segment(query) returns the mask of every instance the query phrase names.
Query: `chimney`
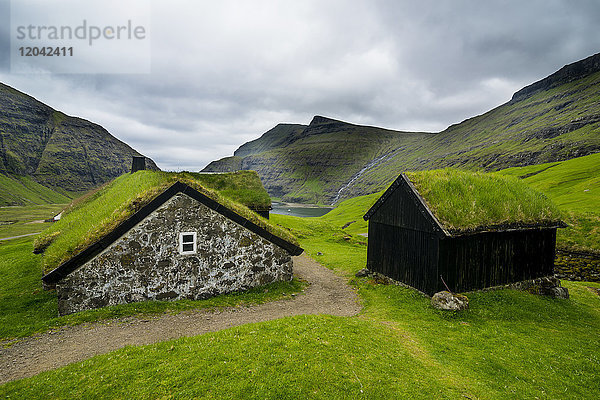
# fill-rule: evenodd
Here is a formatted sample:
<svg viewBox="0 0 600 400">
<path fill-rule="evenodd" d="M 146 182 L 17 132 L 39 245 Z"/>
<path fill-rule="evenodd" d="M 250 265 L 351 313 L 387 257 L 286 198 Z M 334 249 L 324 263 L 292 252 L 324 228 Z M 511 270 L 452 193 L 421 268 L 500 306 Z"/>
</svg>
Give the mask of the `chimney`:
<svg viewBox="0 0 600 400">
<path fill-rule="evenodd" d="M 143 156 L 133 156 L 132 166 L 131 171 L 131 173 L 134 173 L 140 170 L 145 170 L 146 168 L 146 158 Z"/>
</svg>

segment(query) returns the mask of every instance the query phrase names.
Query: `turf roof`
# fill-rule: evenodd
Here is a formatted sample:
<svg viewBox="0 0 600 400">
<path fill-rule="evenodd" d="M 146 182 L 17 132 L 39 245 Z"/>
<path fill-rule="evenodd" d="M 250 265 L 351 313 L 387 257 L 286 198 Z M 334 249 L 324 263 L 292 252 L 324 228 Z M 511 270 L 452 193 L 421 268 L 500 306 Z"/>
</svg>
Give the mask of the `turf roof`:
<svg viewBox="0 0 600 400">
<path fill-rule="evenodd" d="M 171 186 L 178 181 L 187 185 L 232 210 L 271 233 L 297 245 L 296 239 L 288 232 L 274 225 L 247 208 L 246 205 L 255 206 L 265 206 L 268 196 L 255 172 L 245 171 L 218 175 L 183 173 L 170 173 L 158 171 L 139 171 L 133 174 L 126 174 L 74 201 L 64 213 L 61 219 L 46 230 L 37 238 L 34 246 L 37 251 L 44 250 L 43 269 L 45 273 L 51 271 L 107 234 Z M 210 186 L 219 188 L 221 191 L 209 189 Z M 244 202 L 245 206 L 233 200 Z M 243 189 L 238 191 L 236 187 Z"/>
<path fill-rule="evenodd" d="M 501 176 L 493 173 L 469 172 L 451 168 L 406 173 L 406 175 L 433 214 L 444 228 L 451 234 L 492 229 L 524 226 L 553 225 L 560 225 L 561 213 L 549 198 L 515 178 Z"/>
</svg>

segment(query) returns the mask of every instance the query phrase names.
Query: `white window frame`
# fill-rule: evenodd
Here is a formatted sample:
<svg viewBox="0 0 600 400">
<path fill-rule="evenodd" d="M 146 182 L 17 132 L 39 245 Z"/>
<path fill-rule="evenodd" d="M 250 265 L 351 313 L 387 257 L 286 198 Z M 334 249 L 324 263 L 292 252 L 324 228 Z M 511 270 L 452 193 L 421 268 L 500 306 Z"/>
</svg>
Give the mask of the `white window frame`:
<svg viewBox="0 0 600 400">
<path fill-rule="evenodd" d="M 192 254 L 196 254 L 197 252 L 197 233 L 195 232 L 181 232 L 179 235 L 179 253 L 182 255 Z M 193 237 L 193 242 L 191 242 L 192 245 L 193 243 L 193 250 L 189 251 L 185 251 L 183 250 L 184 244 L 184 240 L 183 242 L 184 235 L 192 235 Z M 191 243 L 189 242 L 185 242 L 185 244 L 189 244 Z"/>
</svg>

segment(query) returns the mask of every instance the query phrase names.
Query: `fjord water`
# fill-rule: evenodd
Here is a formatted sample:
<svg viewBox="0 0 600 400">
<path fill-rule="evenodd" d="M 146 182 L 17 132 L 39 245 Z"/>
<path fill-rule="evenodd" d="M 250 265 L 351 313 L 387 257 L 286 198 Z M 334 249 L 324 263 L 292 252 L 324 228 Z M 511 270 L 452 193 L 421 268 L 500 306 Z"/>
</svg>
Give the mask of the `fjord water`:
<svg viewBox="0 0 600 400">
<path fill-rule="evenodd" d="M 318 217 L 324 215 L 334 208 L 332 207 L 325 207 L 310 205 L 306 205 L 296 204 L 292 205 L 284 203 L 272 202 L 272 208 L 271 213 L 274 214 L 288 215 L 300 217 Z"/>
</svg>

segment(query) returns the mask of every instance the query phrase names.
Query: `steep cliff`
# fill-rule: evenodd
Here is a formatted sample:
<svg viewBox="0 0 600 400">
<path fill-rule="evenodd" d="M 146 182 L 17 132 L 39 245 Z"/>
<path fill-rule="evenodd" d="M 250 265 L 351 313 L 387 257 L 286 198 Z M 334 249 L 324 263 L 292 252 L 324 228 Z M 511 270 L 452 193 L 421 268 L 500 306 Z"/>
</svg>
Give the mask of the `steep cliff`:
<svg viewBox="0 0 600 400">
<path fill-rule="evenodd" d="M 113 136 L 103 127 L 80 118 L 68 116 L 7 85 L 0 84 L 0 173 L 6 176 L 21 176 L 30 177 L 44 186 L 70 192 L 81 192 L 113 179 L 130 169 L 132 156 L 141 154 Z M 158 169 L 152 160 L 148 160 L 149 169 Z"/>
</svg>

